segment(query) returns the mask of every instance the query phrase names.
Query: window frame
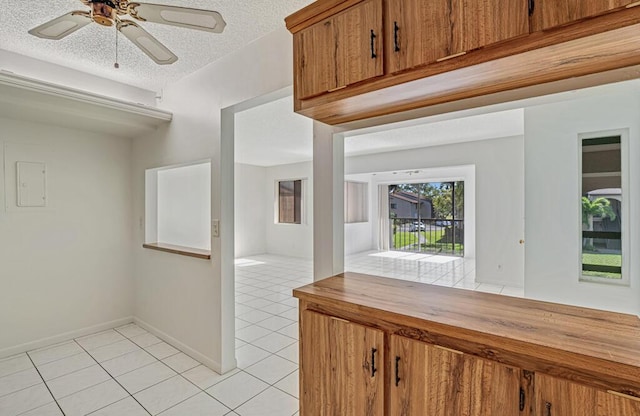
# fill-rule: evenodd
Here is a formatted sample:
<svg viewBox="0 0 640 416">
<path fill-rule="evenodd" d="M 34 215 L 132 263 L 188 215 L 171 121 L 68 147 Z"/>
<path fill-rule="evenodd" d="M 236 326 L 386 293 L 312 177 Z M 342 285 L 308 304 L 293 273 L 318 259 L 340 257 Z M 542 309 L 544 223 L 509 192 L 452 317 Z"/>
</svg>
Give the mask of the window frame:
<svg viewBox="0 0 640 416">
<path fill-rule="evenodd" d="M 298 177 L 296 178 L 279 178 L 274 181 L 274 224 L 286 226 L 293 226 L 306 225 L 307 221 L 306 214 L 306 202 L 307 182 L 307 178 L 302 178 Z M 300 197 L 300 222 L 280 222 L 280 182 L 294 182 L 299 180 L 301 184 Z"/>
<path fill-rule="evenodd" d="M 579 234 L 577 239 L 578 243 L 578 282 L 588 284 L 593 283 L 610 285 L 611 286 L 630 286 L 630 233 L 631 229 L 630 224 L 630 216 L 631 212 L 630 207 L 629 184 L 630 179 L 629 128 L 623 128 L 578 134 L 578 202 L 576 205 L 578 213 L 577 218 Z M 583 164 L 583 140 L 620 136 L 621 180 L 622 197 L 621 210 L 621 253 L 622 257 L 621 278 L 617 279 L 595 276 L 583 275 L 583 258 L 582 241 L 583 231 L 582 206 Z"/>
</svg>

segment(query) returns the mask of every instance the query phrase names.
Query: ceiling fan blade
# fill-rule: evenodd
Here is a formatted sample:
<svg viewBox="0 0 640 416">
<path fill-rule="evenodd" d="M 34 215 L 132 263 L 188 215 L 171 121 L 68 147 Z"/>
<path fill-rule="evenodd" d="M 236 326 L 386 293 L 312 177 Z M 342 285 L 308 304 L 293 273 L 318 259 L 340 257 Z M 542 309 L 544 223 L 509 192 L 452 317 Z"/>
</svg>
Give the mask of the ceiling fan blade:
<svg viewBox="0 0 640 416">
<path fill-rule="evenodd" d="M 92 21 L 90 14 L 82 11 L 73 11 L 43 24 L 28 31 L 28 33 L 35 36 L 42 38 L 54 40 L 59 40 L 84 27 Z"/>
<path fill-rule="evenodd" d="M 132 3 L 129 3 L 129 14 L 133 17 L 139 20 L 206 31 L 220 33 L 224 30 L 226 23 L 218 12 L 208 10 L 144 3 Z"/>
<path fill-rule="evenodd" d="M 117 25 L 118 30 L 133 43 L 159 65 L 166 65 L 174 63 L 178 60 L 177 56 L 150 34 L 134 22 L 127 20 L 120 20 Z"/>
</svg>

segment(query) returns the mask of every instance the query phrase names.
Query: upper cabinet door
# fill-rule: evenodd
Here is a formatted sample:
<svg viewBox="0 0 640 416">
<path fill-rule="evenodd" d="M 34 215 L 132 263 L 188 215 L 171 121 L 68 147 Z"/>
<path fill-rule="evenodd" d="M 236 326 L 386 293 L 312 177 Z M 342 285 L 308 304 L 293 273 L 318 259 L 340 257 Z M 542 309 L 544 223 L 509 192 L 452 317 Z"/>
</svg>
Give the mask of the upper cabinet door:
<svg viewBox="0 0 640 416">
<path fill-rule="evenodd" d="M 464 51 L 461 33 L 457 28 L 462 25 L 462 15 L 460 7 L 451 7 L 456 0 L 452 1 L 448 0 L 388 0 L 386 4 L 386 36 L 387 70 L 392 73 L 434 62 L 442 58 L 459 53 Z"/>
<path fill-rule="evenodd" d="M 384 416 L 384 382 L 385 378 L 384 347 L 384 333 L 376 329 L 356 324 L 337 318 L 306 310 L 302 312 L 301 327 L 301 346 L 300 367 L 301 377 L 300 394 L 300 416 Z"/>
<path fill-rule="evenodd" d="M 468 51 L 520 36 L 530 34 L 529 23 L 529 17 L 528 0 L 456 0 L 461 3 L 464 15 L 464 20 L 462 36 L 464 40 L 464 50 Z"/>
<path fill-rule="evenodd" d="M 521 370 L 432 345 L 398 336 L 392 335 L 390 343 L 390 359 L 392 365 L 390 403 L 390 416 L 455 416 L 520 415 L 520 398 Z"/>
<path fill-rule="evenodd" d="M 597 404 L 598 411 L 597 416 L 603 416 L 620 415 L 624 416 L 629 415 L 640 415 L 640 398 L 625 397 L 610 393 L 599 391 L 597 395 Z"/>
<path fill-rule="evenodd" d="M 534 30 L 542 30 L 572 22 L 585 18 L 600 15 L 612 10 L 622 8 L 636 1 L 637 0 L 564 0 L 560 1 L 556 0 L 536 0 L 535 4 L 533 20 L 535 25 Z"/>
<path fill-rule="evenodd" d="M 592 388 L 536 372 L 535 377 L 535 404 L 536 410 L 534 414 L 544 416 L 596 416 L 596 402 L 597 390 Z M 612 413 L 611 416 L 618 416 L 618 414 Z"/>
<path fill-rule="evenodd" d="M 298 99 L 307 98 L 344 87 L 383 74 L 382 0 L 367 0 L 351 7 L 344 11 L 302 30 L 294 35 L 295 92 Z"/>
<path fill-rule="evenodd" d="M 437 61 L 441 59 L 519 36 L 529 34 L 528 0 L 389 0 L 386 4 L 386 43 L 388 72 L 396 72 Z"/>
</svg>

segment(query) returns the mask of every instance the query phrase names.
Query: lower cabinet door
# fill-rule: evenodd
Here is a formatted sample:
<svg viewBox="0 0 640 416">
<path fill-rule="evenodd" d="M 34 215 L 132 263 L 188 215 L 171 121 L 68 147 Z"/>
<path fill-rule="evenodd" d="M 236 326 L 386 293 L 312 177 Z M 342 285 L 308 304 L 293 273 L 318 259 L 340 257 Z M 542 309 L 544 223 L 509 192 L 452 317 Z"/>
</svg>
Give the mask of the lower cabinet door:
<svg viewBox="0 0 640 416">
<path fill-rule="evenodd" d="M 333 317 L 306 310 L 302 312 L 300 324 L 301 335 L 300 378 L 300 416 L 384 416 L 384 333 L 379 330 Z"/>
<path fill-rule="evenodd" d="M 520 398 L 521 370 L 440 347 L 392 334 L 390 344 L 391 375 L 390 416 L 459 416 L 520 415 Z"/>
</svg>

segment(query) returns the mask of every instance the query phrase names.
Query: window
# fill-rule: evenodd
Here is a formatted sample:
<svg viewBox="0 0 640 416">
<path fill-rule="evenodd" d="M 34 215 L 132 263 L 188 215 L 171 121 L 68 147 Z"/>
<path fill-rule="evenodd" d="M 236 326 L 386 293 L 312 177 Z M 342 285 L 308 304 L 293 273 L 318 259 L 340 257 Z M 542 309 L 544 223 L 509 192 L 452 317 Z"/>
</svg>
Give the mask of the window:
<svg viewBox="0 0 640 416">
<path fill-rule="evenodd" d="M 582 185 L 580 198 L 582 231 L 581 232 L 581 256 L 582 280 L 612 283 L 626 283 L 628 279 L 624 272 L 623 258 L 626 254 L 623 249 L 626 242 L 625 230 L 626 218 L 624 183 L 626 183 L 623 150 L 625 144 L 621 135 L 603 137 L 581 138 Z"/>
<path fill-rule="evenodd" d="M 345 181 L 344 187 L 345 219 L 345 223 L 353 223 L 368 222 L 368 184 L 366 183 L 349 181 Z"/>
<path fill-rule="evenodd" d="M 302 224 L 302 180 L 288 180 L 286 181 L 278 181 L 278 222 L 285 224 Z"/>
</svg>

